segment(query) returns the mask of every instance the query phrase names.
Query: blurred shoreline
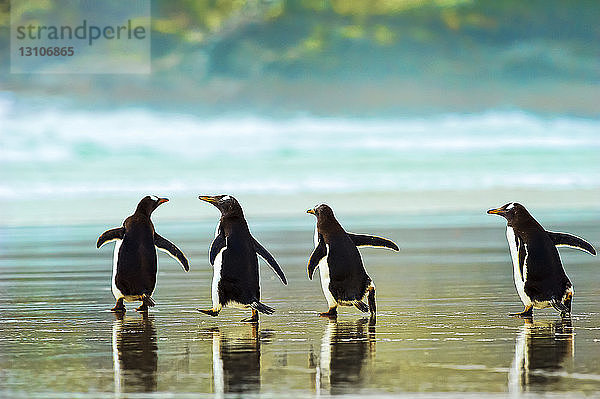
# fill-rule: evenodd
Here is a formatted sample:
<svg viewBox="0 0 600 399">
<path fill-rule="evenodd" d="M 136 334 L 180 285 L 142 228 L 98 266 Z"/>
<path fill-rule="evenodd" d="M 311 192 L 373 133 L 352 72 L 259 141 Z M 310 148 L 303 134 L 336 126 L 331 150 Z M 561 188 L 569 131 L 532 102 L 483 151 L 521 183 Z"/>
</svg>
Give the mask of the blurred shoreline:
<svg viewBox="0 0 600 399">
<path fill-rule="evenodd" d="M 497 222 L 484 213 L 489 209 L 512 201 L 521 202 L 536 216 L 541 215 L 549 222 L 560 222 L 600 220 L 600 209 L 598 205 L 600 188 L 584 190 L 538 190 L 520 189 L 465 191 L 370 192 L 283 194 L 234 194 L 242 204 L 247 218 L 271 224 L 275 222 L 310 225 L 314 222 L 304 211 L 320 203 L 328 203 L 342 219 L 351 218 L 357 221 L 382 225 L 387 223 L 436 226 L 450 224 L 458 224 L 466 226 L 479 226 Z M 37 226 L 64 226 L 98 224 L 117 227 L 128 216 L 132 214 L 139 199 L 149 193 L 106 197 L 48 197 L 2 201 L 3 216 L 0 222 L 0 227 Z M 191 193 L 157 193 L 170 198 L 170 202 L 157 210 L 153 217 L 156 223 L 216 222 L 219 217 L 217 210 L 197 200 L 197 194 Z"/>
<path fill-rule="evenodd" d="M 557 80 L 539 81 L 466 81 L 396 78 L 367 81 L 333 81 L 314 79 L 297 79 L 289 80 L 278 78 L 247 80 L 232 78 L 217 78 L 204 82 L 183 79 L 167 84 L 152 76 L 135 76 L 125 79 L 117 75 L 106 77 L 73 76 L 67 82 L 51 74 L 34 77 L 40 83 L 29 87 L 11 81 L 3 83 L 0 95 L 21 102 L 29 102 L 32 107 L 59 107 L 75 111 L 110 111 L 115 109 L 144 108 L 160 113 L 179 113 L 213 118 L 225 115 L 250 115 L 274 118 L 295 118 L 299 116 L 373 118 L 416 117 L 447 113 L 480 113 L 492 110 L 519 110 L 540 115 L 560 115 L 593 118 L 600 118 L 600 85 L 594 82 L 561 81 Z"/>
</svg>

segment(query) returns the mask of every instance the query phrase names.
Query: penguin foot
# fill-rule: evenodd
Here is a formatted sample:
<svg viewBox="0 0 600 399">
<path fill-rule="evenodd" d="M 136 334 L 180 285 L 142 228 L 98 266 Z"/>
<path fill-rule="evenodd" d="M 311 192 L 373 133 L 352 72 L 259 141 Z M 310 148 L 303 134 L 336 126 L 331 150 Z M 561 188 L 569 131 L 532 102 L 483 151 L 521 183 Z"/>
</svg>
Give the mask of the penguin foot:
<svg viewBox="0 0 600 399">
<path fill-rule="evenodd" d="M 372 312 L 369 318 L 368 325 L 371 326 L 371 327 L 376 325 L 376 314 Z"/>
<path fill-rule="evenodd" d="M 141 305 L 137 308 L 136 309 L 137 312 L 148 312 L 148 305 L 146 303 L 142 303 L 142 305 Z"/>
<path fill-rule="evenodd" d="M 120 321 L 124 320 L 125 314 L 125 312 L 113 312 L 113 314 L 115 318 L 115 320 Z"/>
<path fill-rule="evenodd" d="M 337 318 L 337 308 L 335 307 L 333 307 L 329 309 L 328 312 L 324 312 L 319 314 L 320 317 Z"/>
<path fill-rule="evenodd" d="M 259 319 L 258 311 L 257 311 L 254 309 L 252 309 L 252 316 L 248 318 L 242 319 L 241 322 L 254 323 L 258 323 Z"/>
<path fill-rule="evenodd" d="M 219 312 L 220 311 L 216 311 L 213 309 L 196 309 L 200 312 L 214 317 L 218 316 Z"/>
<path fill-rule="evenodd" d="M 115 306 L 110 310 L 114 312 L 125 313 L 126 311 L 126 309 L 123 300 L 123 298 L 119 298 L 121 299 L 118 299 L 115 305 Z"/>
<path fill-rule="evenodd" d="M 372 286 L 369 288 L 368 299 L 369 309 L 372 316 L 373 317 L 375 317 L 376 311 L 375 289 L 375 288 L 376 287 Z"/>
<path fill-rule="evenodd" d="M 527 318 L 532 318 L 533 316 L 533 306 L 529 305 L 530 306 L 526 306 L 522 312 L 516 313 L 511 313 L 508 315 L 514 317 Z"/>
</svg>

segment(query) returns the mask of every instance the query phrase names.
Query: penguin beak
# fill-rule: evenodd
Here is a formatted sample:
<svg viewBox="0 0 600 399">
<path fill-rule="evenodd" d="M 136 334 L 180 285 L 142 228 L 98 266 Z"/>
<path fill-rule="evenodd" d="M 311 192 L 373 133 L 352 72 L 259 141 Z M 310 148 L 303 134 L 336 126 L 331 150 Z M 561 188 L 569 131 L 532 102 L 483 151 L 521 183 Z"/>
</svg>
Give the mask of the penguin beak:
<svg viewBox="0 0 600 399">
<path fill-rule="evenodd" d="M 503 208 L 505 207 L 500 207 L 502 208 L 491 209 L 487 211 L 487 214 L 497 214 L 501 216 L 505 214 L 506 212 L 507 211 Z"/>
<path fill-rule="evenodd" d="M 158 205 L 160 205 L 169 201 L 169 199 L 165 198 L 159 198 L 158 203 Z"/>
<path fill-rule="evenodd" d="M 201 200 L 212 204 L 215 205 L 218 201 L 215 197 L 209 196 L 199 196 L 198 198 Z"/>
<path fill-rule="evenodd" d="M 306 212 L 306 213 L 315 215 L 315 213 L 314 209 L 308 209 Z"/>
</svg>

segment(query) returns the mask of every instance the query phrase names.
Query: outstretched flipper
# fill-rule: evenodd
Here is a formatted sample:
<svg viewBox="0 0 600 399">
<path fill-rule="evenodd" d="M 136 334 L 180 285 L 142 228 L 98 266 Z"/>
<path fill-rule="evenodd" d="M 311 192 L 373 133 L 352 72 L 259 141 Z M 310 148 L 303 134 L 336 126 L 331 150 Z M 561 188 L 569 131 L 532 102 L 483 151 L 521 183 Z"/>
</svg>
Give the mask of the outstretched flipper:
<svg viewBox="0 0 600 399">
<path fill-rule="evenodd" d="M 97 242 L 97 248 L 99 248 L 105 244 L 112 241 L 121 240 L 123 239 L 125 232 L 125 231 L 124 227 L 118 227 L 120 228 L 116 228 L 105 231 L 98 239 Z"/>
<path fill-rule="evenodd" d="M 282 270 L 274 258 L 257 240 L 253 238 L 254 246 L 256 253 L 262 257 L 265 260 L 278 276 L 284 285 L 287 285 L 287 280 Z M 258 310 L 262 312 L 259 308 Z"/>
<path fill-rule="evenodd" d="M 209 252 L 209 261 L 212 267 L 213 265 L 214 267 L 214 263 L 217 256 L 224 247 L 226 247 L 226 238 L 222 230 L 219 229 L 219 233 L 214 239 L 211 245 Z"/>
<path fill-rule="evenodd" d="M 154 243 L 157 249 L 165 252 L 176 260 L 177 260 L 185 271 L 189 271 L 189 264 L 187 259 L 181 250 L 176 246 L 168 240 L 164 238 L 155 232 L 154 235 Z"/>
<path fill-rule="evenodd" d="M 381 237 L 361 234 L 347 233 L 348 235 L 356 246 L 361 246 L 382 247 L 391 249 L 395 251 L 399 251 L 398 246 L 392 241 Z"/>
<path fill-rule="evenodd" d="M 592 245 L 583 239 L 579 237 L 566 233 L 560 233 L 546 231 L 556 246 L 565 246 L 581 250 L 589 253 L 592 255 L 596 255 L 596 251 Z"/>
<path fill-rule="evenodd" d="M 308 273 L 308 277 L 312 280 L 314 272 L 318 265 L 321 259 L 327 255 L 327 248 L 325 243 L 320 233 L 318 239 L 318 244 L 313 251 L 309 260 L 307 268 Z"/>
</svg>

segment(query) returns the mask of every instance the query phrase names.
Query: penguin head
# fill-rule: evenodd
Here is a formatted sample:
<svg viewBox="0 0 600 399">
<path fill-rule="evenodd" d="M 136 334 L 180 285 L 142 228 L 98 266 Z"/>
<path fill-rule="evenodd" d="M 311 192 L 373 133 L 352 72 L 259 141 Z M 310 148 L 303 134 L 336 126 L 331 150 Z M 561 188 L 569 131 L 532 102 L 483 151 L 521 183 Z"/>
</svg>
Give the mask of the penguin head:
<svg viewBox="0 0 600 399">
<path fill-rule="evenodd" d="M 198 198 L 203 201 L 213 204 L 221 213 L 223 217 L 243 217 L 243 212 L 241 206 L 237 200 L 233 197 L 229 195 L 218 195 L 216 196 L 199 196 Z"/>
<path fill-rule="evenodd" d="M 319 204 L 321 205 L 316 206 L 312 209 L 310 209 L 306 211 L 307 213 L 312 214 L 316 217 L 318 221 L 335 220 L 335 217 L 333 211 L 328 205 L 324 204 Z"/>
<path fill-rule="evenodd" d="M 141 213 L 145 215 L 150 216 L 153 211 L 161 204 L 170 201 L 166 198 L 160 198 L 156 196 L 152 195 L 153 196 L 146 196 L 139 202 L 137 207 L 136 212 Z"/>
<path fill-rule="evenodd" d="M 530 214 L 528 212 L 524 206 L 520 204 L 515 202 L 511 202 L 506 204 L 499 208 L 487 210 L 487 214 L 495 214 L 499 215 L 503 217 L 507 220 L 509 226 L 517 224 L 521 221 L 531 218 Z"/>
</svg>

